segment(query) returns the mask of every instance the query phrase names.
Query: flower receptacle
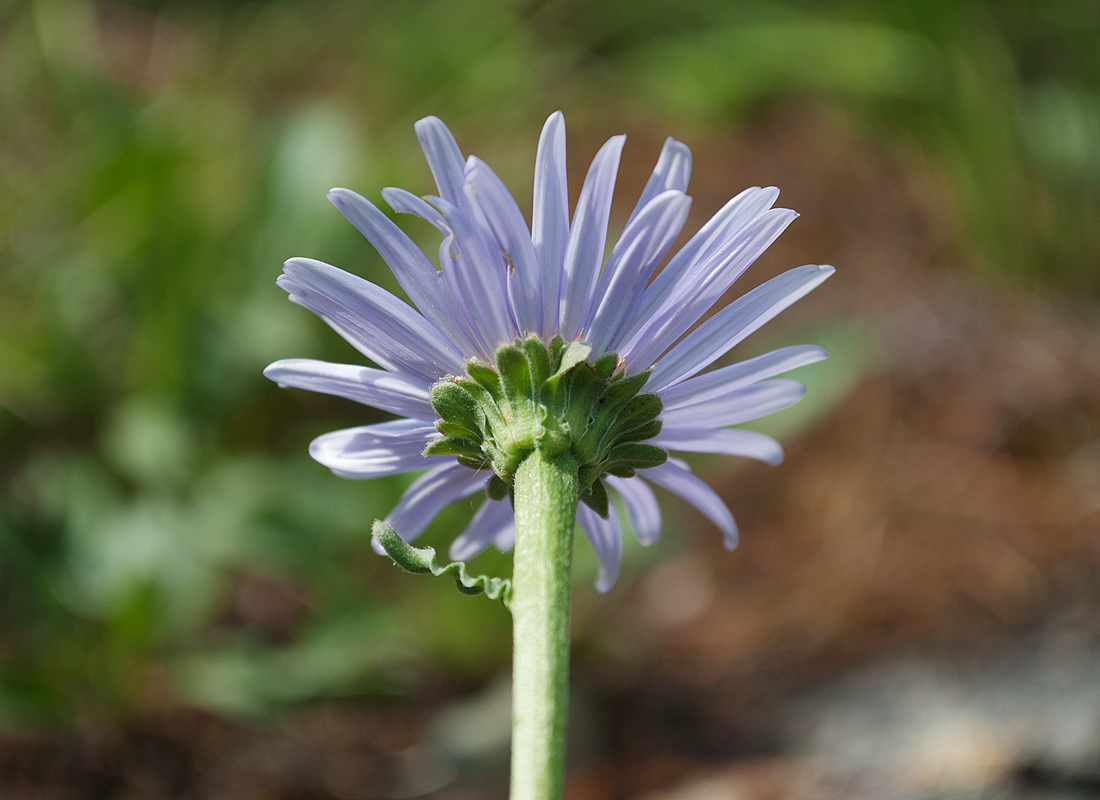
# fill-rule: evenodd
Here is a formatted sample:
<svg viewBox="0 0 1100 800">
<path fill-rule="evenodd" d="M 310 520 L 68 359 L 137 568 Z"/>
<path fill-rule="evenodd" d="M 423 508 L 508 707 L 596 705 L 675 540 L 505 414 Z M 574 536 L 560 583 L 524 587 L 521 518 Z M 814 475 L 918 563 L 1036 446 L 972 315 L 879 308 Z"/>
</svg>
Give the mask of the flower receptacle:
<svg viewBox="0 0 1100 800">
<path fill-rule="evenodd" d="M 534 336 L 497 348 L 493 366 L 475 361 L 467 362 L 467 377 L 448 377 L 432 386 L 431 403 L 439 417 L 435 425 L 441 436 L 427 445 L 424 455 L 452 455 L 472 469 L 492 469 L 496 477 L 487 491 L 503 498 L 506 487 L 512 487 L 518 466 L 536 449 L 549 458 L 571 454 L 577 463 L 580 499 L 606 518 L 607 492 L 600 479 L 605 475 L 632 476 L 635 470 L 660 465 L 668 458 L 665 450 L 644 442 L 660 433 L 662 402 L 656 394 L 642 394 L 649 372 L 627 376 L 616 353 L 604 353 L 589 363 L 591 348 L 580 340 L 565 344 L 559 336 L 547 345 Z"/>
</svg>

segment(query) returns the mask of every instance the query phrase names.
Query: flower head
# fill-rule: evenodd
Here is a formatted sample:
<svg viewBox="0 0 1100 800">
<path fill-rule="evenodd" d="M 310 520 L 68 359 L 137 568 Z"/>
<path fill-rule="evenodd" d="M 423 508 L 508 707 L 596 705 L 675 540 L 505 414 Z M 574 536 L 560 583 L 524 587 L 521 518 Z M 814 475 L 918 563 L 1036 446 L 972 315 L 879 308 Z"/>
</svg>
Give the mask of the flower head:
<svg viewBox="0 0 1100 800">
<path fill-rule="evenodd" d="M 534 447 L 569 451 L 580 464 L 582 499 L 576 517 L 602 563 L 597 588 L 606 592 L 617 579 L 621 554 L 620 524 L 607 492 L 619 497 L 637 537 L 646 545 L 657 540 L 662 518 L 649 482 L 683 497 L 721 528 L 730 549 L 738 542 L 734 519 L 719 496 L 668 451 L 719 453 L 779 463 L 782 447 L 766 435 L 730 427 L 787 407 L 805 392 L 800 382 L 775 376 L 827 356 L 817 345 L 788 347 L 731 365 L 703 372 L 743 339 L 832 274 L 832 266 L 808 265 L 791 270 L 753 289 L 693 327 L 797 215 L 773 206 L 778 189 L 751 187 L 729 201 L 655 274 L 688 217 L 691 156 L 686 145 L 669 138 L 618 242 L 604 258 L 612 195 L 624 136 L 612 137 L 598 152 L 587 173 L 571 222 L 568 216 L 564 119 L 559 111 L 546 120 L 537 150 L 531 228 L 501 180 L 476 156 L 464 159 L 451 133 L 437 117 L 422 119 L 415 128 L 440 194 L 423 198 L 393 187 L 381 193 L 394 211 L 419 215 L 441 231 L 440 269 L 373 203 L 348 189 L 333 189 L 328 198 L 380 253 L 415 308 L 380 287 L 330 265 L 298 257 L 287 262 L 278 283 L 294 301 L 313 311 L 379 368 L 290 358 L 270 365 L 264 375 L 281 384 L 348 398 L 397 415 L 402 419 L 322 434 L 309 446 L 312 457 L 342 477 L 361 479 L 424 469 L 385 520 L 407 541 L 416 538 L 444 506 L 482 491 L 487 498 L 449 550 L 452 559 L 466 560 L 492 544 L 504 551 L 514 542 L 515 524 L 507 493 L 516 462 Z"/>
</svg>

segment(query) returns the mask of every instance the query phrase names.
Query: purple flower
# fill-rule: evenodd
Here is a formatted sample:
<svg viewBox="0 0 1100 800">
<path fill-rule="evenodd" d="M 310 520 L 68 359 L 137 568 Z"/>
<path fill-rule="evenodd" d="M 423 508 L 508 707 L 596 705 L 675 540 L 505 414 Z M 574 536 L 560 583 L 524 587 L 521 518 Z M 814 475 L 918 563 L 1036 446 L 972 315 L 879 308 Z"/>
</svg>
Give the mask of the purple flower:
<svg viewBox="0 0 1100 800">
<path fill-rule="evenodd" d="M 702 372 L 744 338 L 832 275 L 833 267 L 809 265 L 793 269 L 753 289 L 690 330 L 797 215 L 788 209 L 772 208 L 778 189 L 751 187 L 729 201 L 653 276 L 684 225 L 692 199 L 686 193 L 692 158 L 686 145 L 669 138 L 618 242 L 604 259 L 611 200 L 624 136 L 613 137 L 599 150 L 586 176 L 571 222 L 568 216 L 564 118 L 558 111 L 544 125 L 536 156 L 532 223 L 529 229 L 512 195 L 487 165 L 474 156 L 464 159 L 451 133 L 439 119 L 428 116 L 415 126 L 440 195 L 421 198 L 398 188 L 381 192 L 393 210 L 423 217 L 441 232 L 440 269 L 373 203 L 347 189 L 333 189 L 327 197 L 379 252 L 416 308 L 374 284 L 329 265 L 305 258 L 289 259 L 278 281 L 293 301 L 309 308 L 379 368 L 289 358 L 270 365 L 264 374 L 280 384 L 343 397 L 398 415 L 402 419 L 327 433 L 312 441 L 310 455 L 341 477 L 361 479 L 424 469 L 385 520 L 407 541 L 416 538 L 443 507 L 485 489 L 493 471 L 470 469 L 451 456 L 422 455 L 426 447 L 439 438 L 431 388 L 446 377 L 465 376 L 468 362 L 493 365 L 497 348 L 534 335 L 547 344 L 556 337 L 591 345 L 590 364 L 606 353 L 618 353 L 621 372 L 630 375 L 652 370 L 644 389 L 661 397 L 660 433 L 645 442 L 668 451 L 719 453 L 779 463 L 783 454 L 779 443 L 762 434 L 730 427 L 792 405 L 804 394 L 802 383 L 775 376 L 827 356 L 816 344 L 790 347 L 708 372 Z M 738 534 L 733 517 L 721 499 L 679 459 L 671 458 L 659 466 L 637 470 L 637 477 L 604 476 L 606 487 L 619 497 L 632 527 L 644 545 L 657 540 L 661 525 L 659 506 L 648 483 L 663 487 L 694 505 L 723 531 L 727 548 L 736 546 Z M 504 551 L 512 546 L 516 529 L 509 501 L 487 499 L 450 548 L 451 559 L 468 559 L 492 544 Z M 580 502 L 576 516 L 602 563 L 597 588 L 607 592 L 617 579 L 621 554 L 620 524 L 612 504 L 605 518 Z"/>
</svg>

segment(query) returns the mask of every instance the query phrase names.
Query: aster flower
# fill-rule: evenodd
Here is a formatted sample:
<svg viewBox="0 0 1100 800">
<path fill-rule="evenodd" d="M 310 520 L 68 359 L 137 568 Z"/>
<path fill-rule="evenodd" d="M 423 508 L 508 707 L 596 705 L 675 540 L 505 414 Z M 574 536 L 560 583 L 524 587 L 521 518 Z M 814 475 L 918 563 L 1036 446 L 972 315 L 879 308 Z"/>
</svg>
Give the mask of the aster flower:
<svg viewBox="0 0 1100 800">
<path fill-rule="evenodd" d="M 686 221 L 691 157 L 686 146 L 669 138 L 619 240 L 604 258 L 613 188 L 624 136 L 611 137 L 592 161 L 571 221 L 567 205 L 564 120 L 555 112 L 543 127 L 536 157 L 532 222 L 529 230 L 514 198 L 482 160 L 463 157 L 452 135 L 437 118 L 425 118 L 415 127 L 440 194 L 423 198 L 392 187 L 382 195 L 394 210 L 425 218 L 443 234 L 438 269 L 388 217 L 366 199 L 346 189 L 334 189 L 328 197 L 378 251 L 415 307 L 371 283 L 316 260 L 290 259 L 278 281 L 292 299 L 320 316 L 378 368 L 298 359 L 276 362 L 264 374 L 281 384 L 345 397 L 397 415 L 401 419 L 324 434 L 310 445 L 311 456 L 342 477 L 365 478 L 428 469 L 414 481 L 384 522 L 375 521 L 375 543 L 409 571 L 453 574 L 463 589 L 504 597 L 513 616 L 512 800 L 561 800 L 563 788 L 569 649 L 570 581 L 574 531 L 579 523 L 602 564 L 596 588 L 607 592 L 618 577 L 622 543 L 615 494 L 642 543 L 652 543 L 660 533 L 660 513 L 650 482 L 694 504 L 722 530 L 728 548 L 737 543 L 735 520 L 719 497 L 670 451 L 722 453 L 778 463 L 783 453 L 774 439 L 732 426 L 788 406 L 802 397 L 803 385 L 777 375 L 827 355 L 814 345 L 784 348 L 740 363 L 705 371 L 736 344 L 831 275 L 832 267 L 812 265 L 795 268 L 751 290 L 698 324 L 737 279 L 797 215 L 774 207 L 777 189 L 750 188 L 731 200 L 656 273 Z M 456 563 L 440 568 L 433 551 L 409 546 L 444 506 L 482 491 L 486 499 L 449 550 Z M 464 560 L 491 546 L 515 549 L 513 582 L 465 576 Z"/>
<path fill-rule="evenodd" d="M 754 288 L 694 327 L 797 215 L 774 205 L 778 189 L 752 187 L 730 200 L 657 272 L 685 223 L 691 203 L 687 190 L 692 158 L 686 145 L 669 138 L 620 238 L 604 259 L 612 194 L 625 136 L 614 136 L 599 150 L 588 171 L 571 222 L 568 213 L 564 121 L 560 111 L 550 116 L 542 131 L 536 155 L 532 222 L 529 229 L 515 200 L 489 166 L 476 157 L 464 158 L 450 131 L 434 116 L 419 121 L 415 128 L 439 192 L 423 198 L 393 187 L 381 193 L 394 211 L 421 216 L 440 231 L 439 268 L 373 203 L 348 189 L 333 189 L 327 197 L 380 253 L 414 306 L 364 279 L 312 259 L 291 258 L 277 282 L 297 302 L 318 315 L 378 368 L 301 359 L 277 361 L 264 373 L 279 384 L 339 396 L 398 415 L 400 419 L 323 434 L 310 444 L 311 456 L 343 478 L 363 479 L 424 469 L 385 520 L 404 540 L 415 540 L 444 506 L 480 492 L 487 498 L 449 548 L 452 559 L 465 561 L 491 545 L 506 551 L 515 541 L 516 521 L 509 492 L 517 458 L 547 437 L 558 436 L 580 461 L 581 499 L 575 517 L 600 558 L 599 590 L 608 591 L 616 582 L 621 556 L 620 520 L 606 493 L 617 495 L 636 535 L 645 545 L 657 541 L 662 521 L 651 483 L 682 497 L 718 525 L 729 549 L 737 545 L 738 529 L 724 501 L 671 452 L 718 453 L 779 463 L 782 447 L 766 435 L 730 427 L 781 409 L 801 399 L 803 385 L 777 375 L 827 356 L 817 345 L 787 347 L 740 363 L 704 371 L 752 332 L 825 280 L 834 271 L 830 266 L 803 265 Z M 591 396 L 581 423 L 556 429 L 545 419 L 563 373 L 583 361 L 591 377 L 570 377 L 571 397 Z M 501 432 L 527 410 L 534 416 L 523 433 Z M 602 412 L 609 402 L 635 415 L 629 424 Z M 580 440 L 601 419 L 607 422 L 600 443 Z M 521 383 L 522 414 L 508 382 Z"/>
</svg>

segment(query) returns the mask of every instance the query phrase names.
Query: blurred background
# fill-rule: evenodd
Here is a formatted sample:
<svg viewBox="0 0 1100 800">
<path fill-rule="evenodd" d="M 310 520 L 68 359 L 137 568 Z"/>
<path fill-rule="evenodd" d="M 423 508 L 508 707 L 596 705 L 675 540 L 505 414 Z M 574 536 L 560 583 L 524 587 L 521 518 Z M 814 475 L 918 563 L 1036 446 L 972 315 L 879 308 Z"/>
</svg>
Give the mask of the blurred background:
<svg viewBox="0 0 1100 800">
<path fill-rule="evenodd" d="M 707 521 L 665 496 L 665 538 L 648 550 L 627 535 L 623 577 L 611 595 L 596 595 L 591 548 L 578 544 L 569 798 L 679 800 L 809 797 L 1097 797 L 1100 787 L 1100 9 L 1093 0 L 975 2 L 640 0 L 169 1 L 6 0 L 0 17 L 0 796 L 16 798 L 505 798 L 507 778 L 509 615 L 495 602 L 459 596 L 448 582 L 402 575 L 369 548 L 369 522 L 387 512 L 410 478 L 343 482 L 309 459 L 306 444 L 319 433 L 384 418 L 350 402 L 277 387 L 260 377 L 266 363 L 289 356 L 354 361 L 350 347 L 274 286 L 282 261 L 295 254 L 323 259 L 399 291 L 377 254 L 323 197 L 331 186 L 347 186 L 378 202 L 382 186 L 432 191 L 411 123 L 433 113 L 504 178 L 528 214 L 535 141 L 548 113 L 565 111 L 573 199 L 591 158 L 609 134 L 628 133 L 611 227 L 620 229 L 668 134 L 694 149 L 692 231 L 746 185 L 777 185 L 801 217 L 730 294 L 801 263 L 835 263 L 838 275 L 745 344 L 736 358 L 803 341 L 829 346 L 832 358 L 794 374 L 810 386 L 804 402 L 757 425 L 785 442 L 788 462 L 777 468 L 722 459 L 693 462 L 730 503 L 744 534 L 741 549 L 727 554 Z M 439 517 L 425 538 L 442 550 L 473 511 L 460 503 Z M 473 567 L 508 576 L 510 557 L 487 553 Z M 438 245 L 428 226 L 398 220 L 430 252 Z"/>
</svg>

